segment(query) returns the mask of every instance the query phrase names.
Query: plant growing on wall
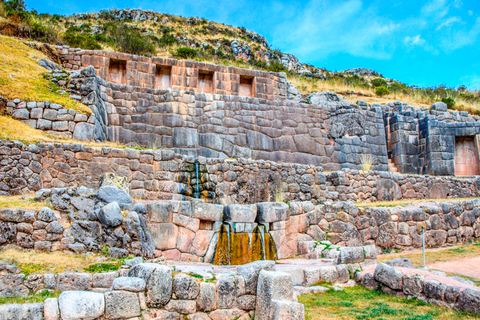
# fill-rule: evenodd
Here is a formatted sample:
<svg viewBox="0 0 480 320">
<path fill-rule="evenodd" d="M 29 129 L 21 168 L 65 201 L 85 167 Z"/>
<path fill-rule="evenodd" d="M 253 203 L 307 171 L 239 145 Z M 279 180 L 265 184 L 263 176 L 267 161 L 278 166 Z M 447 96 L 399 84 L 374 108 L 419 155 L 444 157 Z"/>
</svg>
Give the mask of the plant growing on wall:
<svg viewBox="0 0 480 320">
<path fill-rule="evenodd" d="M 371 154 L 363 154 L 359 156 L 363 172 L 364 171 L 370 171 L 373 164 L 374 164 L 375 160 L 374 156 Z"/>
</svg>

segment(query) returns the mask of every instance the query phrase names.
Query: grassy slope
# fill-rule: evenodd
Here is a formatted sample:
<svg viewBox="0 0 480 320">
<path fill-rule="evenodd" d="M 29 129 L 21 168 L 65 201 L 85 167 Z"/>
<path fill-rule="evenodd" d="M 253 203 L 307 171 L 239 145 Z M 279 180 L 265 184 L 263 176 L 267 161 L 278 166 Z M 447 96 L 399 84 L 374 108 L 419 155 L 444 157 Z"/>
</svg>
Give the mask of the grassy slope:
<svg viewBox="0 0 480 320">
<path fill-rule="evenodd" d="M 307 320 L 331 319 L 373 319 L 378 320 L 382 319 L 409 320 L 457 319 L 480 319 L 480 316 L 457 311 L 425 303 L 416 299 L 403 299 L 383 294 L 376 291 L 371 291 L 360 286 L 349 288 L 345 288 L 344 291 L 334 291 L 332 290 L 322 293 L 299 296 L 298 300 L 305 305 Z"/>
<path fill-rule="evenodd" d="M 33 49 L 26 45 L 21 41 L 17 39 L 0 35 L 0 94 L 9 100 L 18 98 L 24 101 L 49 101 L 53 103 L 57 103 L 86 114 L 90 114 L 91 110 L 82 104 L 66 96 L 52 91 L 53 87 L 43 76 L 47 70 L 37 64 L 39 60 L 46 57 L 42 52 Z"/>
</svg>

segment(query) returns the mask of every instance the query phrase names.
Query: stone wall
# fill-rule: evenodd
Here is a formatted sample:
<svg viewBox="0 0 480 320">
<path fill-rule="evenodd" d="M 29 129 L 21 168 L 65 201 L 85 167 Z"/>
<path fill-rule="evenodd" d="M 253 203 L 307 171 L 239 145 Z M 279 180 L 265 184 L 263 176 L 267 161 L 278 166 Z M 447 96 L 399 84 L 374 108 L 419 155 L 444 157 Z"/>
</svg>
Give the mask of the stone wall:
<svg viewBox="0 0 480 320">
<path fill-rule="evenodd" d="M 382 200 L 437 198 L 478 197 L 478 182 L 476 178 L 435 177 L 431 176 L 401 175 L 387 172 L 347 170 L 325 173 L 322 167 L 241 158 L 235 159 L 194 158 L 177 154 L 172 150 L 138 150 L 127 148 L 91 147 L 80 144 L 41 143 L 28 145 L 4 140 L 0 140 L 0 191 L 4 194 L 19 194 L 37 191 L 43 188 L 82 186 L 97 188 L 102 174 L 112 172 L 128 178 L 132 196 L 143 199 L 182 200 L 188 199 L 194 195 L 197 189 L 203 198 L 224 204 L 235 203 L 252 203 L 270 201 L 299 201 L 310 200 L 316 204 L 329 200 L 371 201 Z"/>
<path fill-rule="evenodd" d="M 448 277 L 442 275 L 431 273 L 426 269 L 412 269 L 400 266 L 398 267 L 380 263 L 377 266 L 356 274 L 356 281 L 366 287 L 373 290 L 379 290 L 387 294 L 393 295 L 403 298 L 414 298 L 443 307 L 451 308 L 475 314 L 480 314 L 480 290 L 474 283 L 470 283 L 458 277 Z"/>
<path fill-rule="evenodd" d="M 182 90 L 234 96 L 245 95 L 241 88 L 244 80 L 249 81 L 251 88 L 250 96 L 261 99 L 274 100 L 284 100 L 287 96 L 287 83 L 285 74 L 222 66 L 206 63 L 154 57 L 153 58 L 138 56 L 130 54 L 95 50 L 85 50 L 70 48 L 66 46 L 56 46 L 65 69 L 78 70 L 92 65 L 102 79 L 115 82 L 123 87 L 127 86 L 140 87 L 152 89 L 161 87 L 163 81 L 159 77 L 161 68 L 168 68 L 168 82 L 162 89 Z M 201 73 L 212 76 L 211 92 L 201 90 Z M 121 63 L 123 70 L 118 70 L 112 65 Z M 118 77 L 119 72 L 123 74 Z"/>
<path fill-rule="evenodd" d="M 68 109 L 61 105 L 47 102 L 22 102 L 19 98 L 7 103 L 7 113 L 11 115 L 13 119 L 19 120 L 29 125 L 30 127 L 48 132 L 64 138 L 72 138 L 80 140 L 94 140 L 95 124 L 98 122 L 95 115 L 87 115 L 76 111 L 72 109 Z"/>
<path fill-rule="evenodd" d="M 175 268 L 154 263 L 142 263 L 133 265 L 122 278 L 112 272 L 108 277 L 104 276 L 72 273 L 49 277 L 47 284 L 59 290 L 76 290 L 78 291 L 64 291 L 58 298 L 48 298 L 44 303 L 17 305 L 0 305 L 0 319 L 41 319 L 54 320 L 107 318 L 105 319 L 122 319 L 139 317 L 146 319 L 193 317 L 193 319 L 251 319 L 254 315 L 261 320 L 269 314 L 269 319 L 296 320 L 305 318 L 303 306 L 295 301 L 292 277 L 286 273 L 274 271 L 274 261 L 265 261 L 239 267 L 237 273 L 225 272 L 215 275 L 206 271 L 197 271 L 195 278 L 185 273 L 174 274 Z M 43 285 L 42 277 L 38 277 L 37 281 L 27 281 L 28 285 L 39 286 Z M 101 287 L 93 288 L 96 292 L 78 290 L 88 290 L 97 281 Z M 21 282 L 22 275 L 17 275 L 17 279 L 12 281 Z"/>
<path fill-rule="evenodd" d="M 314 104 L 300 103 L 289 101 L 269 101 L 264 99 L 170 90 L 155 90 L 148 88 L 125 86 L 120 86 L 97 77 L 92 66 L 71 75 L 70 86 L 74 92 L 82 97 L 82 101 L 91 107 L 97 117 L 104 119 L 108 130 L 107 139 L 125 144 L 134 143 L 144 146 L 171 149 L 178 153 L 197 156 L 228 158 L 245 157 L 283 162 L 322 165 L 328 170 L 338 170 L 342 168 L 361 168 L 362 158 L 367 154 L 372 156 L 372 165 L 374 169 L 387 170 L 387 159 L 382 109 L 377 107 L 369 109 L 341 101 L 336 95 L 329 93 L 317 94 Z"/>
<path fill-rule="evenodd" d="M 405 104 L 396 103 L 389 106 L 384 106 L 384 114 L 388 151 L 389 157 L 393 159 L 400 172 L 407 173 L 441 175 L 456 175 L 456 167 L 461 164 L 455 162 L 455 155 L 456 137 L 477 137 L 480 133 L 480 118 L 476 116 L 469 116 L 467 112 L 448 111 L 445 103 L 434 103 L 429 111 L 429 108 L 416 109 Z M 478 138 L 475 142 L 476 154 L 470 155 L 471 165 L 477 167 L 477 172 L 472 174 L 478 174 Z"/>
</svg>

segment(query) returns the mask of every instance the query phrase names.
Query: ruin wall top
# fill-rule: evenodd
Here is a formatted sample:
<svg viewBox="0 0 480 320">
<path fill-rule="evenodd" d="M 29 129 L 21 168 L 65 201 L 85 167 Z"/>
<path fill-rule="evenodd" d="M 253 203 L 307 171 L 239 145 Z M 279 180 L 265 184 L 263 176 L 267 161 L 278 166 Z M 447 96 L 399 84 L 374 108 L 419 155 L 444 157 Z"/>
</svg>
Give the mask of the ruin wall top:
<svg viewBox="0 0 480 320">
<path fill-rule="evenodd" d="M 70 70 L 78 70 L 92 65 L 96 70 L 98 76 L 105 80 L 122 85 L 155 89 L 167 89 L 193 91 L 203 93 L 252 97 L 269 100 L 287 100 L 287 82 L 285 73 L 278 73 L 246 69 L 227 66 L 221 66 L 202 62 L 188 61 L 156 57 L 147 57 L 130 54 L 98 50 L 88 50 L 76 49 L 65 46 L 57 46 L 63 66 Z"/>
</svg>

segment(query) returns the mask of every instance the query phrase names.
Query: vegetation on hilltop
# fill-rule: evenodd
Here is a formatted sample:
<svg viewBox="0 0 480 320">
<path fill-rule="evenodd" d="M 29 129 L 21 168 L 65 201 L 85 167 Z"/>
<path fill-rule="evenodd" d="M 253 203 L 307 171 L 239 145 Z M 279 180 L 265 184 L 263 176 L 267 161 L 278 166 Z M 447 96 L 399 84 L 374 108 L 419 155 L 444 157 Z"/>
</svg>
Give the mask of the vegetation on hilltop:
<svg viewBox="0 0 480 320">
<path fill-rule="evenodd" d="M 386 103 L 396 99 L 407 102 L 416 107 L 429 107 L 433 102 L 443 101 L 452 109 L 467 111 L 480 114 L 480 92 L 469 91 L 464 85 L 454 89 L 443 85 L 426 88 L 411 86 L 392 79 L 387 79 L 375 71 L 360 68 L 339 72 L 330 72 L 325 69 L 299 63 L 294 56 L 284 54 L 279 50 L 270 48 L 265 38 L 244 28 L 237 28 L 200 18 L 179 16 L 139 10 L 107 10 L 96 13 L 79 14 L 71 16 L 40 14 L 34 10 L 28 11 L 23 0 L 0 0 L 0 34 L 30 39 L 53 44 L 62 44 L 85 49 L 96 49 L 113 50 L 140 55 L 170 57 L 211 62 L 216 64 L 279 72 L 287 72 L 289 79 L 304 95 L 313 91 L 326 90 L 334 91 L 350 101 L 363 100 L 370 103 Z"/>
</svg>

